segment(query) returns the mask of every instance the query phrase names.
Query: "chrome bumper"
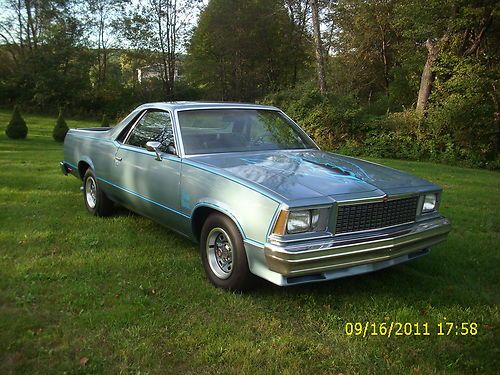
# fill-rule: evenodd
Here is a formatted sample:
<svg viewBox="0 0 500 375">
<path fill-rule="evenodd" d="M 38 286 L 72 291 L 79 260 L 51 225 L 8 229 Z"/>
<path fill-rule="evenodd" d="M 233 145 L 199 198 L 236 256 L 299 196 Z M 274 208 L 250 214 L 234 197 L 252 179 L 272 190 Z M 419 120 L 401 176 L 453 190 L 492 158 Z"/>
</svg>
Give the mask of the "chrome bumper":
<svg viewBox="0 0 500 375">
<path fill-rule="evenodd" d="M 403 262 L 427 253 L 427 249 L 445 240 L 451 228 L 449 221 L 445 218 L 439 217 L 428 221 L 415 223 L 408 228 L 396 230 L 389 233 L 352 238 L 346 235 L 319 241 L 310 241 L 298 243 L 266 243 L 264 249 L 266 261 L 270 270 L 278 273 L 288 278 L 300 277 L 309 275 L 322 274 L 322 278 L 329 274 L 333 277 L 332 271 L 350 268 L 356 268 L 360 271 L 351 274 L 367 272 Z M 359 267 L 372 264 L 373 267 Z M 287 282 L 293 282 L 290 278 Z"/>
</svg>

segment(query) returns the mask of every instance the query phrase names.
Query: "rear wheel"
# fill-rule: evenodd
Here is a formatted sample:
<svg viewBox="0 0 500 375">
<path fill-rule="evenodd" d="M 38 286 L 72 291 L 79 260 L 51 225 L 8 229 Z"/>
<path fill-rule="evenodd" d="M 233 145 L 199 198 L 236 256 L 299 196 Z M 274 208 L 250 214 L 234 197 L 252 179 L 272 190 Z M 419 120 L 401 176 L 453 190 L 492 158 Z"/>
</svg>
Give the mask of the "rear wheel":
<svg viewBox="0 0 500 375">
<path fill-rule="evenodd" d="M 205 271 L 209 280 L 216 286 L 224 289 L 235 290 L 247 290 L 256 282 L 255 277 L 249 270 L 247 259 L 242 237 L 238 229 L 233 222 L 226 216 L 219 213 L 213 213 L 208 217 L 203 226 L 200 241 L 200 254 Z"/>
<path fill-rule="evenodd" d="M 83 196 L 85 205 L 88 211 L 92 214 L 98 216 L 108 216 L 112 214 L 113 210 L 113 203 L 106 195 L 102 190 L 93 171 L 89 168 L 86 172 L 83 179 Z"/>
</svg>

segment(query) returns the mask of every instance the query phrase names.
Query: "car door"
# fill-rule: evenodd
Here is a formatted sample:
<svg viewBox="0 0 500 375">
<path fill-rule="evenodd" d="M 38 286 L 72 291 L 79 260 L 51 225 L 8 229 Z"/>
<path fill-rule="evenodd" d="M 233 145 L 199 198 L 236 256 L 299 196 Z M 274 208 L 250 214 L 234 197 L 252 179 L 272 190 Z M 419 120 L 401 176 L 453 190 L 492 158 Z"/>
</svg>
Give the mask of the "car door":
<svg viewBox="0 0 500 375">
<path fill-rule="evenodd" d="M 181 166 L 180 157 L 168 152 L 175 144 L 173 132 L 172 118 L 169 112 L 157 110 L 148 110 L 136 123 L 116 152 L 113 181 L 119 186 L 120 194 L 118 201 L 127 207 L 139 213 L 152 218 L 169 226 L 178 219 L 180 201 L 179 196 Z M 146 150 L 146 144 L 150 141 L 160 142 L 160 159 L 155 152 Z"/>
</svg>

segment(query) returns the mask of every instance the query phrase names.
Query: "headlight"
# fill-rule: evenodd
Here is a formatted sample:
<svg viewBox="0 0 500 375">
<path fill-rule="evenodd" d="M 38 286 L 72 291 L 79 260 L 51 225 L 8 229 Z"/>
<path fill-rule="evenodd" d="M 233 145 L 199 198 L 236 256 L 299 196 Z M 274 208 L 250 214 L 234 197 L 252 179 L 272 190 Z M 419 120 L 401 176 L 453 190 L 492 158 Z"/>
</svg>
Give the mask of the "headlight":
<svg viewBox="0 0 500 375">
<path fill-rule="evenodd" d="M 289 210 L 285 209 L 281 210 L 274 224 L 271 234 L 281 236 L 289 234 L 294 234 L 310 232 L 317 232 L 326 231 L 330 210 L 328 207 L 322 207 L 317 209 L 303 209 Z"/>
<path fill-rule="evenodd" d="M 293 234 L 314 231 L 318 225 L 320 214 L 320 210 L 302 210 L 300 211 L 291 211 L 289 214 L 286 228 L 288 234 Z"/>
<path fill-rule="evenodd" d="M 425 195 L 423 204 L 422 209 L 422 213 L 425 213 L 430 212 L 435 210 L 436 208 L 437 199 L 436 194 L 432 193 L 433 194 L 427 194 Z"/>
</svg>

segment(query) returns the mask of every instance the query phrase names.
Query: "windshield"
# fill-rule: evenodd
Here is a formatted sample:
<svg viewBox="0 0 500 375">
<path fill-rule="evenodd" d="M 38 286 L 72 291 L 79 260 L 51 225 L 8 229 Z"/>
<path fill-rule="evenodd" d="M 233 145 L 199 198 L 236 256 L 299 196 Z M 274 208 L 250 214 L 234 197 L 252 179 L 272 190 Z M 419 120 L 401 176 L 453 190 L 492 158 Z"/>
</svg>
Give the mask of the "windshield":
<svg viewBox="0 0 500 375">
<path fill-rule="evenodd" d="M 203 110 L 191 110 L 179 111 L 178 115 L 184 150 L 187 155 L 198 154 L 249 151 L 275 150 L 284 149 L 307 149 L 316 147 L 295 125 L 278 111 L 255 109 L 205 109 Z"/>
</svg>

